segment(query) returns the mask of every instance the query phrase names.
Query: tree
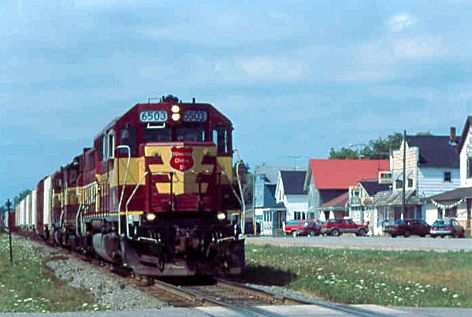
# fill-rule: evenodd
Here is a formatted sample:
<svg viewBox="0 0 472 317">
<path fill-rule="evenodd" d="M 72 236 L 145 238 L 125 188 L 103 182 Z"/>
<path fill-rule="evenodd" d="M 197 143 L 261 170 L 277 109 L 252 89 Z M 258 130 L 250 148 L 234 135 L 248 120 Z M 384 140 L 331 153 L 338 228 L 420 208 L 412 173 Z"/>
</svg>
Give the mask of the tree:
<svg viewBox="0 0 472 317">
<path fill-rule="evenodd" d="M 396 133 L 389 135 L 385 138 L 380 137 L 376 140 L 370 140 L 367 145 L 360 149 L 355 149 L 343 147 L 339 150 L 331 149 L 329 156 L 330 159 L 361 159 L 359 158 L 368 159 L 385 159 L 389 158 L 390 152 L 400 147 L 402 140 L 402 133 Z"/>
<path fill-rule="evenodd" d="M 239 166 L 239 173 L 245 202 L 247 206 L 252 204 L 253 181 L 253 175 L 250 171 L 250 167 L 248 163 L 244 163 L 243 160 Z M 236 169 L 237 163 L 233 167 L 233 177 L 232 184 L 238 195 L 240 197 L 239 187 L 237 178 Z"/>
<path fill-rule="evenodd" d="M 27 189 L 24 190 L 14 197 L 13 202 L 13 206 L 17 206 L 23 199 L 31 193 L 31 190 Z"/>
<path fill-rule="evenodd" d="M 329 155 L 329 158 L 332 159 L 357 159 L 359 158 L 359 154 L 358 151 L 348 148 L 342 147 L 341 149 L 336 151 L 334 148 L 331 148 Z"/>
<path fill-rule="evenodd" d="M 420 132 L 416 133 L 416 136 L 432 136 L 433 134 L 429 131 L 422 131 L 424 132 Z"/>
</svg>

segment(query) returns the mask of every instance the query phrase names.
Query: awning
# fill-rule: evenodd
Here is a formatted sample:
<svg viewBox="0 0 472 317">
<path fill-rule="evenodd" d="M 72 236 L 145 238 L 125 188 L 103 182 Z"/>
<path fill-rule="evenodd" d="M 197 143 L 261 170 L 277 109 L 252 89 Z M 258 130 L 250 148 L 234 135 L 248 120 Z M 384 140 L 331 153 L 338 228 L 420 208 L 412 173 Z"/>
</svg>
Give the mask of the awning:
<svg viewBox="0 0 472 317">
<path fill-rule="evenodd" d="M 402 194 L 402 190 L 396 190 L 392 191 L 385 191 L 377 193 L 374 197 L 374 201 L 373 203 L 375 207 L 380 207 L 401 206 L 403 203 Z M 422 203 L 421 199 L 415 196 L 415 189 L 405 190 L 405 200 L 407 205 L 417 205 Z"/>
<path fill-rule="evenodd" d="M 432 196 L 427 199 L 434 205 L 439 208 L 446 209 L 451 209 L 458 206 L 464 202 L 468 199 L 472 198 L 472 187 L 464 187 L 449 191 L 433 196 Z"/>
</svg>

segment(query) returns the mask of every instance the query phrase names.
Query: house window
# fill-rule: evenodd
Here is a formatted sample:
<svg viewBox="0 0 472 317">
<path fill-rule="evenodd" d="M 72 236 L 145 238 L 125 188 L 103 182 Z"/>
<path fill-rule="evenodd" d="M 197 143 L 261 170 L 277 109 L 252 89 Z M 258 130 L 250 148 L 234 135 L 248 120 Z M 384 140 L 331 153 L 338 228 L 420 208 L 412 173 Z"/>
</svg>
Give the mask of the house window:
<svg viewBox="0 0 472 317">
<path fill-rule="evenodd" d="M 397 189 L 402 188 L 403 184 L 402 180 L 396 180 L 395 182 L 395 186 Z"/>
<path fill-rule="evenodd" d="M 409 178 L 408 179 L 408 186 L 409 188 L 413 187 L 413 179 Z"/>
<path fill-rule="evenodd" d="M 468 157 L 467 160 L 467 178 L 472 178 L 472 157 Z"/>
<path fill-rule="evenodd" d="M 303 212 L 299 212 L 295 211 L 294 214 L 294 219 L 297 220 L 304 220 L 305 218 L 305 213 Z"/>
<path fill-rule="evenodd" d="M 313 212 L 308 212 L 307 215 L 307 219 L 314 219 L 315 217 L 315 213 Z"/>
<path fill-rule="evenodd" d="M 451 172 L 444 172 L 444 182 L 451 182 Z"/>
</svg>

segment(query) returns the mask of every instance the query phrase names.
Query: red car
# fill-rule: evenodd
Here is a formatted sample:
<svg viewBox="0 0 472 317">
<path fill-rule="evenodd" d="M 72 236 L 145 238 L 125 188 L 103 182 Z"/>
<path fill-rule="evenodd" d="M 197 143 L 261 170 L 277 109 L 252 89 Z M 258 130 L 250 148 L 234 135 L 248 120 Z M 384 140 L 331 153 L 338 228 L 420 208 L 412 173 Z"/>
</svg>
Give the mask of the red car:
<svg viewBox="0 0 472 317">
<path fill-rule="evenodd" d="M 393 225 L 388 225 L 384 228 L 384 232 L 388 234 L 392 237 L 395 237 L 399 235 L 403 235 L 404 237 L 408 237 L 411 235 L 418 235 L 424 238 L 428 234 L 430 234 L 430 226 L 424 221 L 420 219 L 397 219 Z"/>
<path fill-rule="evenodd" d="M 314 222 L 316 225 L 316 221 L 313 219 L 310 219 L 306 220 L 291 220 L 286 223 L 284 229 L 284 233 L 287 235 L 291 235 L 294 237 L 298 236 L 301 232 L 303 236 L 304 231 L 303 229 L 308 226 L 311 226 Z"/>
<path fill-rule="evenodd" d="M 363 225 L 357 224 L 351 219 L 330 219 L 322 225 L 321 230 L 321 234 L 326 235 L 334 236 L 338 236 L 344 233 L 353 233 L 359 236 L 363 236 L 367 234 L 368 230 L 368 225 Z"/>
<path fill-rule="evenodd" d="M 298 229 L 297 234 L 299 236 L 319 236 L 321 232 L 321 228 L 322 222 L 318 221 L 312 221 L 314 222 L 309 221 L 309 222 L 305 227 L 301 228 Z"/>
</svg>

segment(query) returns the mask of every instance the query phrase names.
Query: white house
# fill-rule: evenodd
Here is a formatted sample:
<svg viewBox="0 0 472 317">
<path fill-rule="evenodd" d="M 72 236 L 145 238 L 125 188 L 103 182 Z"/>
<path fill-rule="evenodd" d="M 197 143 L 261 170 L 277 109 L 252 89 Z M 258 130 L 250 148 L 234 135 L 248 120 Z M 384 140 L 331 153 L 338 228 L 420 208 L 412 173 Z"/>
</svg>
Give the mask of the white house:
<svg viewBox="0 0 472 317">
<path fill-rule="evenodd" d="M 286 209 L 286 221 L 297 219 L 306 219 L 313 218 L 307 214 L 308 202 L 308 197 L 304 187 L 306 172 L 305 170 L 291 171 L 283 170 L 279 172 L 275 195 L 276 199 L 276 203 L 283 203 Z"/>
<path fill-rule="evenodd" d="M 429 197 L 426 207 L 426 222 L 431 223 L 436 219 L 446 217 L 456 218 L 460 224 L 466 229 L 466 235 L 470 236 L 471 228 L 472 183 L 472 132 L 471 128 L 472 122 L 472 116 L 467 117 L 461 136 L 457 138 L 455 128 L 451 128 L 450 138 L 450 142 L 456 145 L 459 158 L 460 168 L 460 188 Z"/>
<path fill-rule="evenodd" d="M 391 158 L 391 171 L 393 182 L 393 189 L 391 193 L 382 193 L 375 202 L 377 209 L 381 209 L 385 215 L 385 219 L 390 221 L 402 218 L 414 218 L 427 220 L 428 207 L 423 204 L 429 197 L 458 188 L 460 185 L 459 162 L 459 157 L 457 153 L 455 143 L 451 143 L 449 136 L 438 136 L 422 135 L 420 136 L 406 136 L 406 142 L 401 144 L 400 149 L 393 151 Z M 403 176 L 404 146 L 405 148 L 405 158 L 406 182 L 405 186 L 406 194 L 406 214 L 402 215 L 402 200 Z"/>
<path fill-rule="evenodd" d="M 389 191 L 391 185 L 383 183 L 379 183 L 379 179 L 367 179 L 359 182 L 355 185 L 349 187 L 349 197 L 348 204 L 349 216 L 357 223 L 369 223 L 369 230 L 373 236 L 383 234 L 382 226 L 383 216 L 382 212 L 379 214 L 377 209 L 374 204 L 375 195 L 381 192 Z"/>
</svg>

